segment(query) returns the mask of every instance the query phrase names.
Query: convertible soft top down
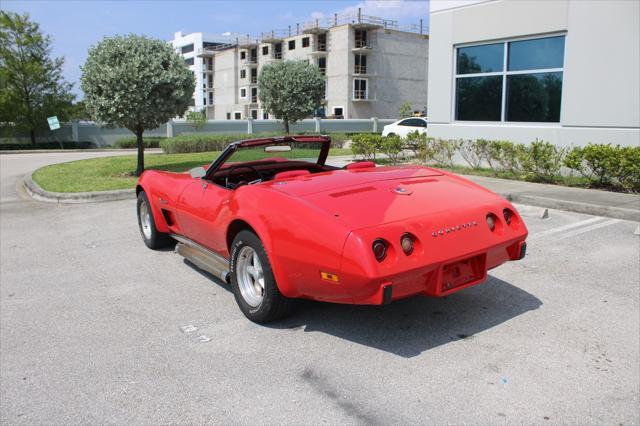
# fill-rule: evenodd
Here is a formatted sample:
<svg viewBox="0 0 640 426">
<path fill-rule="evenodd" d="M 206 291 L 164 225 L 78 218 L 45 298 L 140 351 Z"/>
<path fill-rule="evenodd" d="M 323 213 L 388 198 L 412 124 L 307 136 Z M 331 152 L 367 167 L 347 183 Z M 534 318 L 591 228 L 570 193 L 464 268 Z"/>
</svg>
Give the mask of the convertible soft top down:
<svg viewBox="0 0 640 426">
<path fill-rule="evenodd" d="M 501 197 L 467 180 L 445 171 L 416 165 L 378 167 L 368 162 L 357 162 L 341 168 L 325 165 L 331 142 L 327 136 L 293 136 L 242 141 L 232 144 L 207 168 L 197 168 L 186 174 L 150 170 L 141 175 L 137 189 L 139 225 L 143 239 L 149 248 L 158 248 L 178 241 L 177 251 L 197 266 L 231 282 L 238 306 L 249 319 L 260 322 L 276 319 L 288 313 L 296 298 L 354 304 L 385 304 L 397 299 L 415 295 L 443 296 L 485 281 L 488 270 L 508 261 L 521 259 L 525 254 L 527 229 L 515 208 Z"/>
</svg>

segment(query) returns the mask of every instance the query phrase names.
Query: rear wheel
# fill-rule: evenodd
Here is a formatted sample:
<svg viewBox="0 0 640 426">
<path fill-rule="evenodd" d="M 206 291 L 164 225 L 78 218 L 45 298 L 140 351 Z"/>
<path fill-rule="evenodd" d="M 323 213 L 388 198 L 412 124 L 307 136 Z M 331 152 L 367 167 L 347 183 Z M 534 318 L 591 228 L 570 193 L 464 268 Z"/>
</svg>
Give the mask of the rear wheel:
<svg viewBox="0 0 640 426">
<path fill-rule="evenodd" d="M 231 283 L 236 302 L 245 316 L 252 321 L 259 323 L 265 323 L 288 315 L 293 307 L 294 300 L 287 298 L 280 293 L 264 248 L 259 238 L 253 233 L 249 231 L 240 231 L 232 243 L 231 260 Z"/>
<path fill-rule="evenodd" d="M 172 244 L 172 239 L 168 234 L 159 232 L 156 227 L 150 203 L 144 191 L 142 191 L 138 194 L 137 201 L 137 210 L 139 229 L 144 242 L 150 249 L 158 249 L 166 247 Z"/>
</svg>

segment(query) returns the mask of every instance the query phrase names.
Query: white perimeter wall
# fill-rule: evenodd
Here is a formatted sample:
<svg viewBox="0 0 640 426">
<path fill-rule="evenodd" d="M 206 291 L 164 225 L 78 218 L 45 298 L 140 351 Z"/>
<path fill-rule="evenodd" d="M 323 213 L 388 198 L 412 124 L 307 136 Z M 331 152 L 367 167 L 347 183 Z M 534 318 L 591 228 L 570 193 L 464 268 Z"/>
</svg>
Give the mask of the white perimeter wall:
<svg viewBox="0 0 640 426">
<path fill-rule="evenodd" d="M 573 0 L 539 1 L 520 0 L 468 1 L 451 2 L 434 0 L 431 5 L 428 86 L 428 110 L 430 134 L 437 137 L 456 138 L 498 138 L 528 143 L 537 137 L 562 145 L 582 145 L 588 142 L 640 145 L 640 1 Z M 519 125 L 504 123 L 478 123 L 455 122 L 453 118 L 453 68 L 455 45 L 463 43 L 503 40 L 516 37 L 541 35 L 563 31 L 567 34 L 566 38 L 561 115 L 560 123 Z"/>
</svg>

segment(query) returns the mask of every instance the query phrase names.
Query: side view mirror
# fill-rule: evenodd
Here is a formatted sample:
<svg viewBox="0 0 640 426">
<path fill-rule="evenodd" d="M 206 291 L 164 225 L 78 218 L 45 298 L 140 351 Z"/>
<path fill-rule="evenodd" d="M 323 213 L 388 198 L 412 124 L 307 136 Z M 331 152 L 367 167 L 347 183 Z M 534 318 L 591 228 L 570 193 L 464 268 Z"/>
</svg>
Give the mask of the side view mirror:
<svg viewBox="0 0 640 426">
<path fill-rule="evenodd" d="M 196 168 L 192 168 L 189 172 L 191 177 L 195 179 L 196 178 L 201 179 L 199 178 L 203 178 L 206 174 L 206 169 L 205 171 L 204 167 L 194 167 Z"/>
</svg>

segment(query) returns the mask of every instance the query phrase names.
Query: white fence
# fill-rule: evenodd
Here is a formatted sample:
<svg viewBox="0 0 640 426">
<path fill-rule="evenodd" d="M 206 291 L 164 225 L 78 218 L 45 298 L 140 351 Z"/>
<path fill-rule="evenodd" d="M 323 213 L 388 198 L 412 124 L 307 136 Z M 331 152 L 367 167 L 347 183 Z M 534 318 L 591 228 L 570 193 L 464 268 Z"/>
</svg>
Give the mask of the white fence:
<svg viewBox="0 0 640 426">
<path fill-rule="evenodd" d="M 118 138 L 135 136 L 129 129 L 102 127 L 90 122 L 64 123 L 59 130 L 38 132 L 36 136 L 37 142 L 66 142 L 70 141 L 83 142 L 89 142 L 98 147 L 113 145 Z M 384 125 L 392 123 L 393 119 L 318 119 L 303 120 L 291 126 L 291 133 L 303 132 L 330 133 L 381 132 Z M 264 132 L 276 132 L 283 131 L 282 121 L 277 120 L 209 120 L 198 133 L 202 134 L 211 133 L 225 133 L 252 134 Z M 145 131 L 144 136 L 163 136 L 170 137 L 182 134 L 197 133 L 185 120 L 175 120 L 161 126 L 159 128 Z M 11 141 L 29 143 L 29 135 L 22 135 L 10 139 Z"/>
</svg>

